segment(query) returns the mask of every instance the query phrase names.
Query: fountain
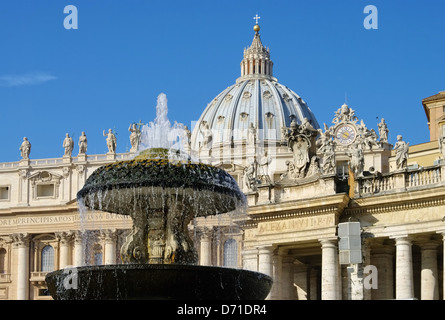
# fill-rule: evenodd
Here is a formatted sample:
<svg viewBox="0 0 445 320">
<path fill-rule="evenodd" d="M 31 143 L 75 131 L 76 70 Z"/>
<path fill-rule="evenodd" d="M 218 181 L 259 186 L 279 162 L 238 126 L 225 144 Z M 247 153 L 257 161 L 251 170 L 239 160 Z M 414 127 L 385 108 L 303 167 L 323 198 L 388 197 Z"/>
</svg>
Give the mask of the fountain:
<svg viewBox="0 0 445 320">
<path fill-rule="evenodd" d="M 167 107 L 165 95 L 161 94 L 158 98 L 156 121 L 145 128 L 141 141 L 144 148 L 134 159 L 115 162 L 101 167 L 93 172 L 77 195 L 79 206 L 124 215 L 130 215 L 133 221 L 133 227 L 120 251 L 123 264 L 111 265 L 75 267 L 69 271 L 62 269 L 47 274 L 46 281 L 51 296 L 57 300 L 129 300 L 133 299 L 194 300 L 263 300 L 269 293 L 272 283 L 271 277 L 254 271 L 222 267 L 197 265 L 198 257 L 188 231 L 188 225 L 195 218 L 234 212 L 245 206 L 245 198 L 232 176 L 222 169 L 193 161 L 179 149 L 174 148 L 176 140 L 170 138 L 168 142 L 163 138 L 182 126 L 175 124 L 172 128 L 166 116 Z M 71 284 L 75 279 L 75 287 Z"/>
</svg>

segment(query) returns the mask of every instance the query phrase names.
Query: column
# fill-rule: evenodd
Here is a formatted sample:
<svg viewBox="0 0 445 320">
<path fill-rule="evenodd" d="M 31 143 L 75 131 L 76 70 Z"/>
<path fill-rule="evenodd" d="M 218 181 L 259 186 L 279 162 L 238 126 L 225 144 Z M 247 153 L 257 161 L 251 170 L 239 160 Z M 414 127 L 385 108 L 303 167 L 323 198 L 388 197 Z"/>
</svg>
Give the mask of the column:
<svg viewBox="0 0 445 320">
<path fill-rule="evenodd" d="M 434 242 L 432 239 L 427 242 L 420 242 L 421 254 L 421 300 L 439 300 L 438 272 L 437 249 L 439 244 Z"/>
<path fill-rule="evenodd" d="M 282 298 L 283 276 L 282 267 L 283 269 L 282 261 L 283 263 L 283 255 L 287 254 L 287 249 L 283 249 L 281 248 L 277 250 L 275 250 L 272 254 L 272 278 L 274 279 L 274 283 L 273 287 L 271 291 L 271 299 L 274 300 L 281 300 Z"/>
<path fill-rule="evenodd" d="M 113 230 L 102 230 L 102 234 L 101 234 L 104 239 L 104 256 L 105 254 L 104 261 L 105 265 L 117 264 L 116 263 L 116 248 L 117 232 L 114 228 Z"/>
<path fill-rule="evenodd" d="M 29 235 L 21 233 L 19 234 L 13 234 L 12 237 L 18 250 L 18 255 L 17 278 L 17 300 L 27 300 L 29 297 Z"/>
<path fill-rule="evenodd" d="M 200 265 L 205 266 L 211 266 L 212 264 L 212 233 L 213 235 L 212 229 L 206 228 L 202 228 L 200 231 Z"/>
<path fill-rule="evenodd" d="M 74 236 L 74 260 L 73 262 L 74 266 L 78 266 L 79 267 L 84 265 L 85 263 L 85 258 L 83 240 L 83 233 L 79 231 L 75 231 Z"/>
<path fill-rule="evenodd" d="M 322 263 L 321 274 L 322 280 L 321 286 L 322 294 L 321 296 L 322 300 L 338 300 L 339 298 L 338 275 L 339 277 L 338 259 L 337 250 L 336 239 L 324 239 L 320 240 L 322 251 Z"/>
<path fill-rule="evenodd" d="M 272 262 L 273 262 L 272 256 L 273 252 L 273 247 L 271 246 L 264 246 L 258 248 L 258 272 L 268 275 L 272 277 L 273 277 L 273 266 Z M 268 300 L 270 300 L 272 296 L 272 292 L 274 291 L 275 283 L 275 281 L 273 285 L 270 292 L 266 298 Z"/>
<path fill-rule="evenodd" d="M 60 257 L 59 268 L 62 269 L 70 265 L 70 243 L 72 239 L 74 233 L 70 232 L 58 232 L 55 237 L 59 240 L 60 244 Z"/>
<path fill-rule="evenodd" d="M 372 300 L 379 300 L 394 299 L 394 287 L 393 283 L 394 277 L 394 264 L 393 260 L 394 254 L 394 246 L 386 245 L 382 243 L 380 246 L 373 248 L 371 264 L 377 268 L 378 274 L 378 288 L 374 290 L 371 290 Z"/>
<path fill-rule="evenodd" d="M 406 236 L 402 236 L 398 237 L 395 237 L 396 253 L 396 299 L 410 299 L 414 298 L 413 277 L 412 254 L 412 241 Z"/>
<path fill-rule="evenodd" d="M 310 300 L 310 283 L 308 280 L 308 270 L 310 270 L 309 266 L 296 259 L 293 263 L 294 264 L 293 285 L 295 292 L 295 296 L 297 300 Z"/>
<path fill-rule="evenodd" d="M 293 266 L 294 258 L 287 255 L 288 256 L 283 256 L 282 261 L 282 281 L 281 279 L 282 286 L 282 290 L 281 292 L 282 296 L 282 300 L 289 300 L 294 299 L 294 295 L 293 276 Z"/>
</svg>

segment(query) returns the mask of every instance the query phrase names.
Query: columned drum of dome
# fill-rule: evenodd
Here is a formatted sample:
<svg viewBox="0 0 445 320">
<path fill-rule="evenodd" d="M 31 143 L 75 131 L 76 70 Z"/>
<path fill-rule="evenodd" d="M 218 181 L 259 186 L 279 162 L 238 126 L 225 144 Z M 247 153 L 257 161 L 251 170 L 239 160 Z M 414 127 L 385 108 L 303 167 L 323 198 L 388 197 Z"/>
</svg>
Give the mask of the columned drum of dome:
<svg viewBox="0 0 445 320">
<path fill-rule="evenodd" d="M 254 25 L 255 34 L 251 46 L 245 49 L 243 59 L 240 64 L 241 68 L 241 75 L 234 85 L 228 87 L 212 100 L 202 114 L 193 131 L 191 145 L 193 150 L 197 151 L 205 147 L 213 148 L 225 145 L 237 145 L 247 143 L 249 128 L 255 128 L 257 134 L 256 138 L 264 143 L 264 145 L 277 144 L 282 140 L 281 131 L 282 127 L 289 127 L 293 119 L 300 125 L 305 117 L 316 130 L 320 127 L 313 113 L 304 100 L 296 93 L 284 85 L 280 84 L 273 74 L 273 63 L 270 57 L 270 50 L 262 45 L 259 30 L 259 25 Z M 211 146 L 207 146 L 206 133 L 211 133 Z"/>
</svg>

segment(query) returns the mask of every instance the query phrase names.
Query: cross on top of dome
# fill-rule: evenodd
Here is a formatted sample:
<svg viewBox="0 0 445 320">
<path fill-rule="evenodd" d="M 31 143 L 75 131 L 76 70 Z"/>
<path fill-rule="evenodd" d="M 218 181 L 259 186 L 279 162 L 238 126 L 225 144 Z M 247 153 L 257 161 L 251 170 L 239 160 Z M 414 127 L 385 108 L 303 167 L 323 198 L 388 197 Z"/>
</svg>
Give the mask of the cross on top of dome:
<svg viewBox="0 0 445 320">
<path fill-rule="evenodd" d="M 260 29 L 260 26 L 258 25 L 258 21 L 260 18 L 257 13 L 255 17 L 252 18 L 256 21 L 255 27 L 254 25 L 254 28 L 253 28 L 256 33 L 257 35 Z"/>
<path fill-rule="evenodd" d="M 254 28 L 255 34 L 251 46 L 244 50 L 244 58 L 241 64 L 241 78 L 269 78 L 273 76 L 272 69 L 273 64 L 270 57 L 269 49 L 263 46 L 261 42 L 260 36 L 259 32 L 260 28 L 258 24 L 259 17 L 257 13 L 253 18 L 256 22 Z"/>
</svg>

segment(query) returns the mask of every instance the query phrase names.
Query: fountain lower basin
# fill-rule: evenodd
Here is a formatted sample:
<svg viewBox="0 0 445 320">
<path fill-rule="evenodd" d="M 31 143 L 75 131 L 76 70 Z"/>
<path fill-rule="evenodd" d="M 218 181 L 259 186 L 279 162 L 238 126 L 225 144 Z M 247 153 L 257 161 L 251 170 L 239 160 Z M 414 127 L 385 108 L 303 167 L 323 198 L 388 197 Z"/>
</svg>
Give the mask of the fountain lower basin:
<svg viewBox="0 0 445 320">
<path fill-rule="evenodd" d="M 47 274 L 46 281 L 51 296 L 56 300 L 264 300 L 272 287 L 272 278 L 261 273 L 246 270 L 221 267 L 188 265 L 134 264 L 119 265 L 87 266 L 74 268 L 69 271 L 61 269 Z M 68 280 L 76 281 L 76 288 L 66 288 L 74 284 Z"/>
</svg>

